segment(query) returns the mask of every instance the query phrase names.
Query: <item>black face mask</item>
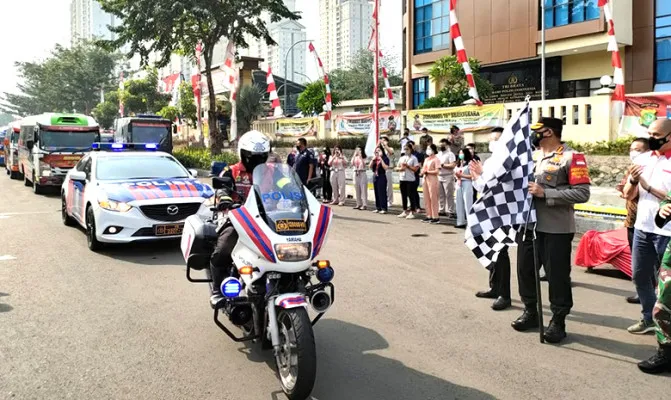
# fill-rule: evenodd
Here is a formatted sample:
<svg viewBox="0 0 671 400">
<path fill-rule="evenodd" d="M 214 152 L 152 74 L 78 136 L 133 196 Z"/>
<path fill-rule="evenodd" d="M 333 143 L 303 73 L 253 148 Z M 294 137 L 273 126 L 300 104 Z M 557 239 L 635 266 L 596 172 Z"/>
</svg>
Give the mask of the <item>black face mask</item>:
<svg viewBox="0 0 671 400">
<path fill-rule="evenodd" d="M 532 143 L 534 147 L 538 148 L 540 145 L 541 140 L 544 139 L 543 133 L 539 132 L 534 132 L 532 139 Z"/>
<path fill-rule="evenodd" d="M 655 151 L 656 151 L 660 149 L 669 141 L 668 136 L 668 135 L 661 138 L 656 138 L 650 137 L 649 140 L 649 146 L 650 150 Z"/>
</svg>

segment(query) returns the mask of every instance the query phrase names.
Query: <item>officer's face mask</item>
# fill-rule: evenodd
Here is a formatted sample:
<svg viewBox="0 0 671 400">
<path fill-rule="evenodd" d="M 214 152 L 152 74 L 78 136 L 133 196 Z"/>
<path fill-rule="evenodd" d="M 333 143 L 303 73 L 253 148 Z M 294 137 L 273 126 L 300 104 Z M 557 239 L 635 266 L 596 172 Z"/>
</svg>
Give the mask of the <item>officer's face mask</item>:
<svg viewBox="0 0 671 400">
<path fill-rule="evenodd" d="M 532 143 L 535 148 L 539 147 L 542 140 L 547 137 L 544 134 L 550 130 L 544 129 L 546 130 L 538 131 L 534 131 L 532 139 Z"/>
</svg>

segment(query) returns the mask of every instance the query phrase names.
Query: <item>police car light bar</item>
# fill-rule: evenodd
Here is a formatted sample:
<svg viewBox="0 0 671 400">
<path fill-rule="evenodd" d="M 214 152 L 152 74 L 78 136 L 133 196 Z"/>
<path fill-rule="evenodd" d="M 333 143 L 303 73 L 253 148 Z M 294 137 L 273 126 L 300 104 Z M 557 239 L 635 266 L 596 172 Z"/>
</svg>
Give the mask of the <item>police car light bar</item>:
<svg viewBox="0 0 671 400">
<path fill-rule="evenodd" d="M 130 150 L 143 151 L 158 150 L 158 145 L 155 143 L 106 143 L 96 142 L 91 145 L 92 150 L 97 151 L 105 150 L 110 151 L 117 151 Z"/>
</svg>

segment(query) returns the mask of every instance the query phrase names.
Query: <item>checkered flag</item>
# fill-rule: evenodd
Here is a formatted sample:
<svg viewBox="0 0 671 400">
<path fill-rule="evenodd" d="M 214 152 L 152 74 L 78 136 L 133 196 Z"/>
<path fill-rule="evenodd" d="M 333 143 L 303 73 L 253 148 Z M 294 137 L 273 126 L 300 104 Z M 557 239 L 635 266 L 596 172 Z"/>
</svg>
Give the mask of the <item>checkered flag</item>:
<svg viewBox="0 0 671 400">
<path fill-rule="evenodd" d="M 534 166 L 532 156 L 532 147 L 530 141 L 529 102 L 509 122 L 501 136 L 494 152 L 484 165 L 481 178 L 485 183 L 482 196 L 474 204 L 468 215 L 468 226 L 465 237 L 466 244 L 483 266 L 488 267 L 497 261 L 499 252 L 506 246 L 516 246 L 515 237 L 519 229 L 527 223 L 536 221 L 535 210 L 531 210 L 531 203 L 528 192 L 528 184 L 533 181 Z"/>
</svg>

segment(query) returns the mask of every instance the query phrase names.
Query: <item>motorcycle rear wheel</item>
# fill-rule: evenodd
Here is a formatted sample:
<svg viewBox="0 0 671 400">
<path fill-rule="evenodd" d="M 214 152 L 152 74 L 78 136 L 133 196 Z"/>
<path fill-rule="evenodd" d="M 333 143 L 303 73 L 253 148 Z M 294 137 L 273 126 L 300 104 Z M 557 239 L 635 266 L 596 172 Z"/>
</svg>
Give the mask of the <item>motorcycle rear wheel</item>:
<svg viewBox="0 0 671 400">
<path fill-rule="evenodd" d="M 316 353 L 313 330 L 307 310 L 303 307 L 281 310 L 278 316 L 278 324 L 280 336 L 280 351 L 276 358 L 276 363 L 281 384 L 284 392 L 290 400 L 303 400 L 308 398 L 313 389 L 316 377 Z"/>
</svg>

